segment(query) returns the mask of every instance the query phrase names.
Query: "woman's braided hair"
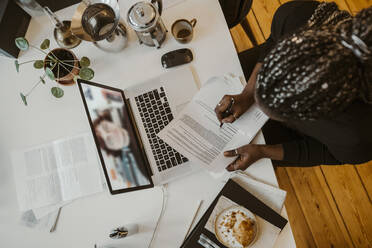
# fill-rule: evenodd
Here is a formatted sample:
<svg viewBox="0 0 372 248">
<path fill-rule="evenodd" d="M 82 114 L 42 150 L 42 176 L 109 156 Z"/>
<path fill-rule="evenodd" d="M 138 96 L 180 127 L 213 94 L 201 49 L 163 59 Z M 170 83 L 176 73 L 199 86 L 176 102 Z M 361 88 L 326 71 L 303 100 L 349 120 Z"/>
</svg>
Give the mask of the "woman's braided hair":
<svg viewBox="0 0 372 248">
<path fill-rule="evenodd" d="M 372 103 L 372 7 L 362 10 L 353 19 L 346 11 L 340 11 L 335 3 L 321 3 L 305 26 L 293 34 L 280 41 L 266 57 L 258 75 L 256 94 L 257 100 L 275 114 L 286 120 L 292 119 L 301 120 L 313 120 L 328 117 L 341 112 L 346 108 L 356 99 L 360 98 L 368 103 Z"/>
</svg>

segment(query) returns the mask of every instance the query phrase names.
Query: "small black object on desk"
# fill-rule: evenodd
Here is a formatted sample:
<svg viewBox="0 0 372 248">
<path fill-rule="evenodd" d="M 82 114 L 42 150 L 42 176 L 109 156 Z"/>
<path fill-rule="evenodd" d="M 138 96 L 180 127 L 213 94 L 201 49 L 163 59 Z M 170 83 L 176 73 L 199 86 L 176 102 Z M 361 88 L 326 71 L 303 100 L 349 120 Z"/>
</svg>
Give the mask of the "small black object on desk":
<svg viewBox="0 0 372 248">
<path fill-rule="evenodd" d="M 182 49 L 180 49 L 169 52 L 165 54 L 161 57 L 161 62 L 163 67 L 165 68 L 169 68 L 180 65 L 184 64 L 189 63 L 193 60 L 193 55 L 190 49 L 184 48 Z"/>
</svg>

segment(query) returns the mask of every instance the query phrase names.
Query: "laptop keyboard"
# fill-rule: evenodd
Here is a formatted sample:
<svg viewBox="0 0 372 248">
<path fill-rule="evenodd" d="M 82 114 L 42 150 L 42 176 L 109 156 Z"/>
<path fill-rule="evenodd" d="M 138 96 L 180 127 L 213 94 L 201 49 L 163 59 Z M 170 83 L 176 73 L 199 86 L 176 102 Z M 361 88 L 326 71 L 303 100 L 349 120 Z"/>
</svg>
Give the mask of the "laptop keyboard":
<svg viewBox="0 0 372 248">
<path fill-rule="evenodd" d="M 145 93 L 136 97 L 135 98 L 136 103 L 145 129 L 156 163 L 159 172 L 163 171 L 188 161 L 186 157 L 183 156 L 160 139 L 156 134 L 160 132 L 173 118 L 164 88 L 160 86 L 160 89 L 156 89 Z"/>
</svg>

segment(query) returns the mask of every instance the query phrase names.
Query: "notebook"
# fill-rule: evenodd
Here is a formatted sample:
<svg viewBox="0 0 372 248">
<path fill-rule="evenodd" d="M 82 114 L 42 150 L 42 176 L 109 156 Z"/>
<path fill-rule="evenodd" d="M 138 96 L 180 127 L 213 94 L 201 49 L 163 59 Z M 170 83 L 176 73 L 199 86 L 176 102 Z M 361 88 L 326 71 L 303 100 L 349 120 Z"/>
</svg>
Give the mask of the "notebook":
<svg viewBox="0 0 372 248">
<path fill-rule="evenodd" d="M 218 248 L 243 247 L 239 243 L 229 244 L 224 243 L 225 239 L 221 238 L 221 234 L 218 230 L 218 220 L 223 218 L 219 217 L 231 209 L 241 211 L 247 210 L 246 215 L 253 214 L 255 228 L 257 228 L 255 237 L 251 243 L 251 248 L 268 247 L 272 247 L 280 231 L 284 228 L 288 221 L 279 214 L 285 198 L 285 191 L 276 188 L 257 181 L 245 175 L 236 175 L 233 179 L 229 179 L 225 185 L 187 238 L 181 246 L 183 248 L 193 248 L 197 247 L 212 248 Z M 276 196 L 269 198 L 270 189 L 276 191 L 272 191 Z M 260 190 L 252 190 L 252 193 L 248 192 L 247 189 L 257 189 L 258 185 Z M 266 205 L 261 199 L 268 203 Z M 247 181 L 245 177 L 249 178 Z"/>
</svg>

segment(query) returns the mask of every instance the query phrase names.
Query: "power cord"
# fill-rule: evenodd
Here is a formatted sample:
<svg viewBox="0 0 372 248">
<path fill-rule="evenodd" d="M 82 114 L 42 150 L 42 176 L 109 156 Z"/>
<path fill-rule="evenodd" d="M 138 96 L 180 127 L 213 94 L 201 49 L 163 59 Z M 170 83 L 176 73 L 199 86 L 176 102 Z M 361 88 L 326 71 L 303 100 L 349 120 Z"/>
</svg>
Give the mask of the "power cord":
<svg viewBox="0 0 372 248">
<path fill-rule="evenodd" d="M 162 218 L 164 214 L 167 200 L 168 195 L 167 188 L 167 184 L 165 184 L 161 186 L 162 192 L 162 206 L 161 211 L 158 218 L 153 234 L 149 244 L 148 248 L 151 248 L 152 246 L 153 241 L 159 225 Z"/>
</svg>

